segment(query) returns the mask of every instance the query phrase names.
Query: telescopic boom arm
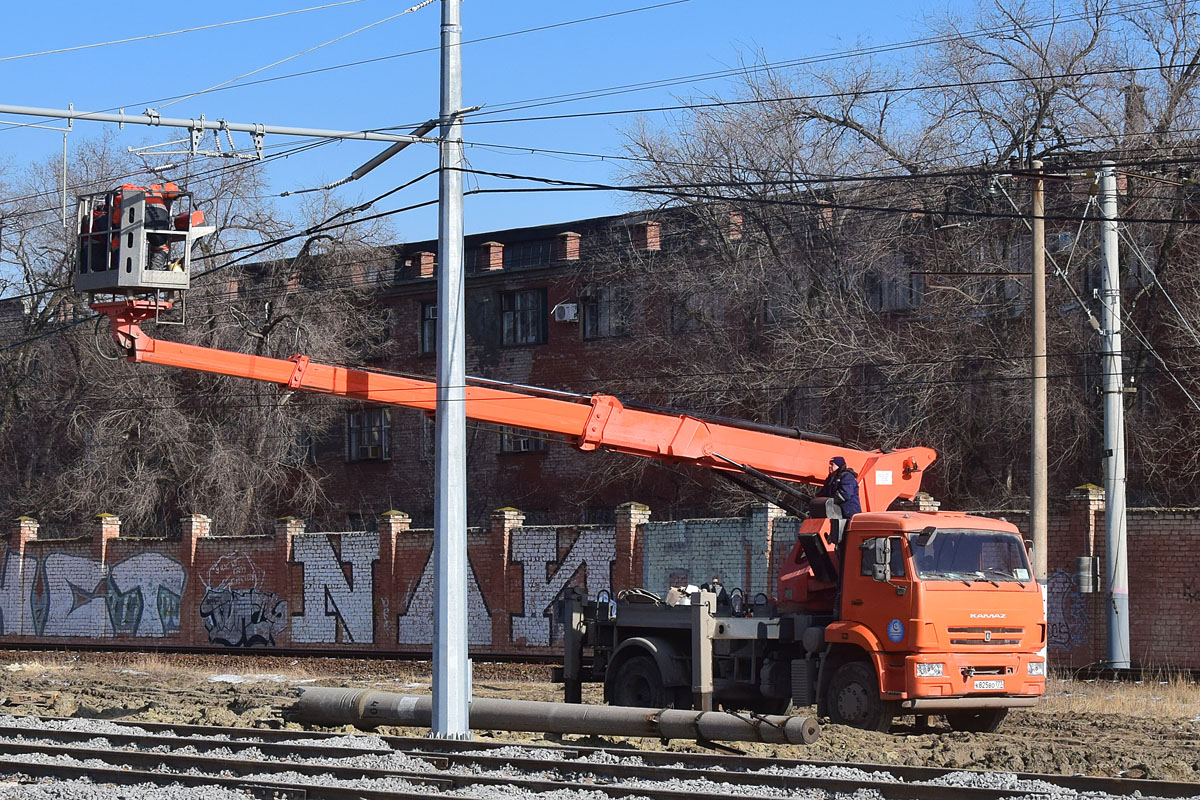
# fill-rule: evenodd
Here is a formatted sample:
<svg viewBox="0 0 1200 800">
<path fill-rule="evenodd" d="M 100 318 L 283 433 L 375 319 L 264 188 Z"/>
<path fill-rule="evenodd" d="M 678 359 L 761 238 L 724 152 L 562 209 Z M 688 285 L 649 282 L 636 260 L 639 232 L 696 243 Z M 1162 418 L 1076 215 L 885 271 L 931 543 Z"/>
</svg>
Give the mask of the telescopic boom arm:
<svg viewBox="0 0 1200 800">
<path fill-rule="evenodd" d="M 841 455 L 859 475 L 862 511 L 883 511 L 897 498 L 911 498 L 919 491 L 922 472 L 937 456 L 931 448 L 917 447 L 890 452 L 866 451 L 803 440 L 675 414 L 627 408 L 614 396 L 596 394 L 586 402 L 473 385 L 466 387 L 466 416 L 474 420 L 568 436 L 581 450 L 603 449 L 737 473 L 746 465 L 777 479 L 811 485 L 824 484 L 830 458 Z M 434 412 L 437 386 L 432 379 L 412 378 L 318 363 L 303 355 L 279 359 L 155 339 L 144 332 L 138 324 L 155 317 L 166 307 L 162 302 L 130 300 L 95 304 L 91 308 L 109 317 L 113 336 L 132 362 L 144 362 L 274 383 L 285 389 L 313 392 Z"/>
</svg>

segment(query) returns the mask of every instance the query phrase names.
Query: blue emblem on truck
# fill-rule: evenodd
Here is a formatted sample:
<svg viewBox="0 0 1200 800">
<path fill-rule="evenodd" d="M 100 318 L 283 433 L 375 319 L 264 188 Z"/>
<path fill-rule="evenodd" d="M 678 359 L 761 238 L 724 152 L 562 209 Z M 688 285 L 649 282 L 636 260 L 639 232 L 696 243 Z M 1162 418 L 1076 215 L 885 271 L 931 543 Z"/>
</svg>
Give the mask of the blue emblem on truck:
<svg viewBox="0 0 1200 800">
<path fill-rule="evenodd" d="M 888 636 L 891 641 L 895 643 L 899 643 L 904 639 L 905 633 L 905 627 L 901 620 L 897 619 L 892 619 L 888 626 Z"/>
</svg>

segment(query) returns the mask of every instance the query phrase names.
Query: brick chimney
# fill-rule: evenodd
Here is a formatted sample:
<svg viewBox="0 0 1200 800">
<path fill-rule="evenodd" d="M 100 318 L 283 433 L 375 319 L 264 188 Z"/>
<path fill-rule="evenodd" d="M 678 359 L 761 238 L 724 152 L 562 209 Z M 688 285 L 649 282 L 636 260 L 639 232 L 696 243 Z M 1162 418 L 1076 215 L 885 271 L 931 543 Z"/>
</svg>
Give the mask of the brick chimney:
<svg viewBox="0 0 1200 800">
<path fill-rule="evenodd" d="M 503 270 L 503 262 L 504 244 L 493 241 L 482 243 L 479 248 L 479 252 L 478 271 L 483 272 Z"/>
<path fill-rule="evenodd" d="M 728 240 L 735 241 L 742 239 L 744 228 L 744 218 L 742 212 L 738 211 L 731 211 L 729 215 Z"/>
<path fill-rule="evenodd" d="M 637 223 L 634 227 L 633 241 L 635 249 L 644 252 L 661 250 L 661 242 L 660 238 L 661 224 L 657 222 L 648 221 Z"/>
<path fill-rule="evenodd" d="M 580 250 L 581 234 L 569 231 L 559 233 L 554 241 L 553 252 L 553 260 L 557 262 L 580 260 Z"/>
<path fill-rule="evenodd" d="M 434 276 L 435 272 L 435 253 L 427 251 L 420 251 L 413 254 L 412 259 L 412 264 L 417 277 L 422 278 L 430 278 Z"/>
</svg>

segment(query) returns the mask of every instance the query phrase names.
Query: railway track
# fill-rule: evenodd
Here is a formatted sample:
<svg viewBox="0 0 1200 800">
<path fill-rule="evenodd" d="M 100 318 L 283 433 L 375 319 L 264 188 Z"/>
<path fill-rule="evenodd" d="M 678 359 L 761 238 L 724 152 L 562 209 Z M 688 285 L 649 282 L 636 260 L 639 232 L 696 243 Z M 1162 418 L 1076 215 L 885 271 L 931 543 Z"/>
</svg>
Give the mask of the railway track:
<svg viewBox="0 0 1200 800">
<path fill-rule="evenodd" d="M 849 764 L 725 755 L 486 743 L 409 738 L 160 724 L 6 717 L 0 719 L 0 796 L 20 798 L 19 786 L 46 782 L 89 781 L 93 798 L 102 786 L 115 786 L 113 796 L 141 796 L 148 786 L 178 787 L 178 798 L 192 790 L 208 797 L 220 789 L 232 797 L 318 800 L 427 798 L 450 793 L 457 800 L 488 800 L 556 793 L 558 800 L 641 797 L 657 800 L 686 800 L 717 795 L 755 800 L 780 797 L 841 798 L 867 789 L 882 798 L 993 800 L 1008 798 L 1087 795 L 1090 800 L 1102 797 L 1180 798 L 1200 796 L 1200 784 L 1073 776 L 975 772 L 935 768 Z"/>
</svg>

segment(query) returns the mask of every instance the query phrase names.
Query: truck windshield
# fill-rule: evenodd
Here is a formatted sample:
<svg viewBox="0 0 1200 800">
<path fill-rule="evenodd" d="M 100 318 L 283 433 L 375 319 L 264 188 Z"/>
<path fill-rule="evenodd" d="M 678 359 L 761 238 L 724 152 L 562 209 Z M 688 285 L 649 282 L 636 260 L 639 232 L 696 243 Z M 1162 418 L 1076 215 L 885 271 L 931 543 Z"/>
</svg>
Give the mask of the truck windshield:
<svg viewBox="0 0 1200 800">
<path fill-rule="evenodd" d="M 910 534 L 909 538 L 916 574 L 923 581 L 962 581 L 969 584 L 975 581 L 1023 583 L 1031 579 L 1031 570 L 1023 543 L 1017 535 L 1000 531 L 956 529 L 938 529 L 937 533 L 924 545 L 917 543 L 921 534 Z"/>
</svg>

